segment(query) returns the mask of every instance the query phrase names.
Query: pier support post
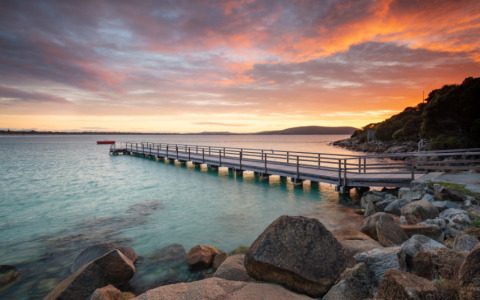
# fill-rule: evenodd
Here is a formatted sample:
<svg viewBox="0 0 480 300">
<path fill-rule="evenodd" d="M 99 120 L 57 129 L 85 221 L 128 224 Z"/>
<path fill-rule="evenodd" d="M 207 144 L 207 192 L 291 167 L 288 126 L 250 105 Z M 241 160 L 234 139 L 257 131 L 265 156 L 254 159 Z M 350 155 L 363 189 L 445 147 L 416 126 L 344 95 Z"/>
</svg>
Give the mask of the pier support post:
<svg viewBox="0 0 480 300">
<path fill-rule="evenodd" d="M 303 180 L 298 178 L 295 178 L 291 177 L 290 179 L 291 181 L 294 185 L 295 186 L 303 186 Z"/>
<path fill-rule="evenodd" d="M 214 171 L 218 171 L 219 166 L 210 165 L 211 170 Z"/>
<path fill-rule="evenodd" d="M 258 175 L 260 180 L 268 180 L 270 175 L 270 174 L 265 173 L 257 172 Z"/>
<path fill-rule="evenodd" d="M 239 169 L 234 169 L 234 174 L 235 172 L 236 177 L 243 177 L 243 170 Z"/>
<path fill-rule="evenodd" d="M 352 187 L 346 186 L 338 186 L 338 184 L 335 188 L 335 191 L 339 192 L 341 194 L 349 194 Z"/>
</svg>

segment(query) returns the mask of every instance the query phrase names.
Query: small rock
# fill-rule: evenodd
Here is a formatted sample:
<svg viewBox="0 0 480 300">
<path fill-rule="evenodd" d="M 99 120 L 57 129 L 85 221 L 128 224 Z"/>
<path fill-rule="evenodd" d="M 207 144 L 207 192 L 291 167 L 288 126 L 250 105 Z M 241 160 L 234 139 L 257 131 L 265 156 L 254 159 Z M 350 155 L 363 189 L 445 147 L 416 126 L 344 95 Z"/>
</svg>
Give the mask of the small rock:
<svg viewBox="0 0 480 300">
<path fill-rule="evenodd" d="M 452 227 L 445 229 L 444 232 L 447 238 L 450 238 L 455 239 L 455 238 L 463 235 L 464 234 L 462 230 L 459 230 Z M 457 224 L 452 224 L 455 225 Z"/>
<path fill-rule="evenodd" d="M 324 297 L 323 300 L 348 300 L 367 299 L 373 296 L 371 288 L 371 285 L 368 271 L 366 267 L 365 263 L 360 263 L 353 267 L 354 268 L 347 269 L 341 274 L 340 279 L 336 285 L 334 285 Z"/>
<path fill-rule="evenodd" d="M 388 219 L 389 218 L 393 220 L 391 216 L 386 213 L 384 213 L 380 212 L 373 215 L 364 219 L 360 225 L 359 230 L 363 233 L 369 236 L 374 240 L 378 240 L 376 224 L 381 217 L 384 216 Z"/>
<path fill-rule="evenodd" d="M 467 257 L 469 253 L 468 251 L 460 250 L 454 250 L 446 248 L 440 248 L 437 253 L 435 260 L 437 267 L 438 274 L 443 278 L 450 279 L 454 279 L 458 276 L 460 268 L 463 263 Z"/>
<path fill-rule="evenodd" d="M 172 244 L 159 250 L 154 253 L 151 258 L 151 261 L 155 263 L 181 263 L 186 261 L 187 259 L 187 254 L 183 246 L 178 244 Z"/>
<path fill-rule="evenodd" d="M 98 244 L 90 246 L 86 248 L 78 255 L 70 269 L 70 272 L 73 274 L 83 266 L 96 259 L 116 249 L 120 251 L 133 263 L 137 260 L 137 256 L 135 252 L 132 248 L 119 245 L 115 243 L 104 243 L 102 244 Z"/>
<path fill-rule="evenodd" d="M 425 220 L 429 219 L 433 219 L 439 215 L 438 209 L 429 202 L 424 200 L 419 200 L 421 201 L 416 201 L 405 206 L 401 210 L 402 215 L 406 218 L 408 224 L 416 224 Z"/>
<path fill-rule="evenodd" d="M 480 244 L 480 241 L 476 238 L 472 236 L 468 235 L 463 235 L 455 238 L 453 248 L 455 250 L 464 250 L 470 252 L 476 245 Z"/>
<path fill-rule="evenodd" d="M 421 200 L 431 202 L 429 203 L 433 203 L 435 201 L 432 195 L 428 194 L 425 194 L 422 198 Z"/>
<path fill-rule="evenodd" d="M 401 208 L 408 204 L 409 204 L 413 201 L 406 199 L 397 199 L 399 200 L 395 200 L 386 207 L 385 206 L 384 212 L 395 215 L 400 216 L 401 216 Z"/>
<path fill-rule="evenodd" d="M 418 182 L 412 181 L 411 184 L 410 190 L 411 190 L 410 194 L 411 200 L 418 200 L 422 198 L 427 192 L 428 188 L 428 186 L 426 183 L 422 182 Z"/>
<path fill-rule="evenodd" d="M 215 253 L 211 248 L 201 245 L 197 245 L 188 251 L 187 256 L 187 262 L 189 266 L 190 270 L 195 271 L 207 269 L 212 265 Z"/>
<path fill-rule="evenodd" d="M 7 276 L 1 280 L 0 281 L 0 288 L 9 284 L 15 280 L 18 276 L 18 273 L 15 272 Z"/>
<path fill-rule="evenodd" d="M 453 202 L 449 201 L 434 201 L 432 204 L 441 212 L 445 210 L 451 208 L 458 209 L 462 208 L 459 205 Z"/>
<path fill-rule="evenodd" d="M 406 254 L 408 258 L 413 258 L 417 252 L 421 251 L 426 252 L 436 253 L 440 248 L 445 248 L 445 246 L 432 239 L 422 235 L 414 235 L 407 241 L 402 245 L 402 248 Z"/>
<path fill-rule="evenodd" d="M 257 280 L 282 284 L 289 289 L 295 291 L 315 297 L 321 297 L 326 294 L 347 265 L 347 256 L 342 246 L 321 222 L 314 218 L 282 216 L 270 224 L 267 228 L 255 241 L 247 252 L 244 262 L 248 275 Z"/>
<path fill-rule="evenodd" d="M 123 253 L 118 250 L 112 250 L 103 256 L 85 265 L 73 274 L 63 281 L 43 299 L 45 300 L 66 299 L 85 299 L 91 295 L 97 288 L 101 288 L 107 285 L 111 284 L 115 286 L 119 286 L 129 281 L 135 275 L 135 268 L 133 264 Z"/>
<path fill-rule="evenodd" d="M 438 274 L 436 269 L 436 265 L 434 261 L 433 254 L 429 252 L 418 251 L 415 255 L 412 260 L 411 267 L 411 273 L 414 275 L 425 278 L 431 280 L 437 278 Z"/>
<path fill-rule="evenodd" d="M 137 297 L 133 294 L 129 292 L 122 292 L 121 295 L 120 300 L 130 300 L 135 298 Z"/>
<path fill-rule="evenodd" d="M 446 227 L 453 228 L 454 228 L 458 230 L 465 230 L 465 229 L 473 224 L 467 212 L 463 210 L 459 209 L 449 208 L 451 209 L 447 209 L 440 213 L 440 217 L 448 220 L 449 222 L 448 226 Z"/>
<path fill-rule="evenodd" d="M 443 243 L 444 239 L 444 234 L 443 230 L 439 227 L 434 225 L 424 225 L 426 226 L 418 225 L 401 225 L 400 227 L 405 231 L 408 236 L 408 237 L 412 237 L 414 235 L 423 235 L 435 240 L 436 241 L 440 243 Z"/>
<path fill-rule="evenodd" d="M 364 217 L 366 218 L 375 214 L 378 212 L 379 212 L 379 210 L 376 205 L 372 202 L 370 202 L 366 205 Z"/>
<path fill-rule="evenodd" d="M 402 228 L 398 225 L 394 223 L 392 218 L 388 216 L 382 215 L 379 219 L 376 225 L 377 234 L 379 243 L 386 247 L 400 245 L 407 240 L 408 240 L 408 236 Z"/>
<path fill-rule="evenodd" d="M 394 199 L 387 199 L 389 200 L 384 200 L 376 203 L 375 205 L 379 212 L 384 212 L 387 206 L 388 206 L 396 200 Z"/>
<path fill-rule="evenodd" d="M 357 263 L 364 262 L 369 272 L 370 278 L 373 286 L 378 287 L 382 280 L 385 273 L 391 268 L 406 271 L 406 260 L 405 253 L 401 247 L 386 247 L 388 248 L 373 249 L 373 250 L 361 253 L 355 256 Z"/>
<path fill-rule="evenodd" d="M 410 188 L 404 187 L 403 187 L 399 189 L 398 194 L 398 198 L 400 199 L 404 199 L 411 200 L 411 192 Z"/>
<path fill-rule="evenodd" d="M 214 259 L 213 261 L 213 265 L 212 266 L 214 270 L 217 270 L 221 265 L 228 257 L 228 254 L 224 252 L 220 252 L 222 253 L 217 254 Z"/>
<path fill-rule="evenodd" d="M 222 263 L 216 271 L 213 276 L 216 277 L 228 280 L 237 281 L 246 281 L 244 282 L 252 281 L 256 281 L 248 275 L 244 265 L 244 260 L 245 254 L 238 254 L 229 257 Z"/>
<path fill-rule="evenodd" d="M 429 295 L 433 295 L 436 290 L 434 285 L 428 280 L 399 270 L 389 269 L 386 273 L 381 284 L 379 286 L 377 298 L 385 300 L 403 300 L 426 299 Z"/>
<path fill-rule="evenodd" d="M 90 299 L 91 300 L 120 300 L 121 298 L 121 292 L 113 286 L 111 285 L 107 285 L 107 286 L 100 288 L 96 289 L 94 293 L 92 295 Z"/>
<path fill-rule="evenodd" d="M 377 248 L 382 248 L 383 246 L 379 243 L 367 235 L 363 233 L 358 230 L 349 228 L 344 228 L 332 232 L 333 236 L 339 241 L 347 252 L 352 257 L 358 253 L 368 251 Z"/>
<path fill-rule="evenodd" d="M 426 226 L 433 225 L 439 227 L 443 229 L 447 228 L 447 226 L 446 219 L 438 217 L 437 217 L 433 219 L 428 219 L 422 222 L 417 223 L 417 225 L 422 226 Z"/>
<path fill-rule="evenodd" d="M 454 242 L 455 239 L 453 238 L 448 238 L 444 241 L 443 245 L 451 249 L 453 248 Z"/>
<path fill-rule="evenodd" d="M 472 236 L 480 240 L 480 228 L 472 227 L 468 228 L 464 231 L 464 234 Z"/>
<path fill-rule="evenodd" d="M 468 255 L 462 264 L 460 268 L 459 275 L 460 284 L 465 288 L 470 287 L 470 291 L 471 295 L 478 296 L 480 295 L 480 245 L 477 245 Z M 478 297 L 476 298 L 463 298 L 466 299 L 479 299 Z"/>
</svg>

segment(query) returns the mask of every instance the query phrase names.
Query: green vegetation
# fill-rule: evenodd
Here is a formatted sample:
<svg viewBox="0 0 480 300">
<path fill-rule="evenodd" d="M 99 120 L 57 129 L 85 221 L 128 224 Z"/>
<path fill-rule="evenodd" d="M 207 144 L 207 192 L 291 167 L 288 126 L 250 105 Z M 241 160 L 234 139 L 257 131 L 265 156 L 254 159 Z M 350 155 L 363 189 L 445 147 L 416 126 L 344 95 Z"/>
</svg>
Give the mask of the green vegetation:
<svg viewBox="0 0 480 300">
<path fill-rule="evenodd" d="M 463 195 L 466 195 L 474 197 L 478 199 L 480 199 L 480 194 L 478 193 L 473 192 L 467 189 L 466 189 L 464 185 L 454 183 L 438 182 L 429 182 L 428 184 L 431 189 L 433 189 L 434 184 L 438 184 L 442 186 L 448 187 L 454 189 L 458 192 Z"/>
<path fill-rule="evenodd" d="M 422 138 L 431 140 L 430 149 L 450 149 L 468 147 L 480 147 L 480 78 L 469 77 L 465 79 L 461 85 L 446 85 L 439 89 L 433 90 L 428 96 L 425 103 L 421 103 L 414 107 L 408 107 L 402 112 L 382 122 L 368 125 L 354 132 L 352 136 L 365 141 L 368 130 L 374 130 L 376 139 L 382 141 L 417 141 Z"/>
<path fill-rule="evenodd" d="M 243 246 L 241 246 L 237 248 L 230 253 L 230 255 L 234 255 L 238 254 L 242 252 L 245 252 L 249 250 L 249 247 Z"/>
</svg>

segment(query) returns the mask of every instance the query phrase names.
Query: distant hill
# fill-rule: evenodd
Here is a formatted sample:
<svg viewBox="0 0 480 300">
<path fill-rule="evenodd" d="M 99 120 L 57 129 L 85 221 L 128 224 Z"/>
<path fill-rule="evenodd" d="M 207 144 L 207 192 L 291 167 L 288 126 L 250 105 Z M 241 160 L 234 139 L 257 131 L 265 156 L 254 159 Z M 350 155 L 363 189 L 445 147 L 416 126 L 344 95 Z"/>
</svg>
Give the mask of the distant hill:
<svg viewBox="0 0 480 300">
<path fill-rule="evenodd" d="M 387 142 L 399 142 L 412 141 L 417 142 L 421 139 L 428 139 L 430 143 L 430 149 L 452 149 L 480 147 L 480 78 L 468 77 L 460 84 L 445 85 L 441 88 L 433 90 L 425 100 L 425 103 L 420 103 L 414 107 L 407 107 L 404 111 L 389 118 L 382 122 L 370 124 L 355 132 L 352 136 L 366 142 L 368 130 L 374 130 L 376 140 Z"/>
<path fill-rule="evenodd" d="M 290 128 L 282 130 L 274 131 L 263 131 L 254 134 L 261 135 L 313 135 L 342 134 L 346 134 L 350 135 L 357 130 L 357 128 L 351 127 L 335 127 L 313 126 L 305 126 L 299 127 Z"/>
</svg>

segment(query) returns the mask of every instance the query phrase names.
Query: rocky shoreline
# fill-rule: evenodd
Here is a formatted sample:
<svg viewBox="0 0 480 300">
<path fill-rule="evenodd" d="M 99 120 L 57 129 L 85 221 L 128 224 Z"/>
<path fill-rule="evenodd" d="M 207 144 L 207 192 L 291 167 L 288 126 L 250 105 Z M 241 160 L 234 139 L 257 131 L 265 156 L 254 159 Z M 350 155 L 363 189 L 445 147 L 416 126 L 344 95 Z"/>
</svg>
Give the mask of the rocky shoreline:
<svg viewBox="0 0 480 300">
<path fill-rule="evenodd" d="M 375 190 L 364 193 L 360 201 L 361 208 L 356 212 L 364 215 L 363 222 L 356 228 L 352 226 L 332 231 L 316 218 L 300 216 L 281 216 L 267 227 L 249 247 L 243 247 L 226 254 L 212 245 L 197 245 L 187 252 L 181 245 L 173 244 L 157 251 L 147 259 L 137 256 L 134 249 L 115 243 L 101 243 L 87 247 L 77 255 L 65 279 L 55 284 L 44 299 L 92 299 L 96 300 L 125 299 L 149 300 L 168 299 L 320 299 L 328 300 L 347 299 L 480 299 L 480 197 L 468 195 L 450 186 L 432 183 L 415 183 L 409 188 Z M 147 284 L 138 279 L 139 272 L 147 263 L 174 275 L 171 279 L 153 280 Z M 3 264 L 0 268 L 0 289 L 12 283 L 18 275 L 18 267 Z M 173 279 L 183 267 L 193 275 L 182 280 Z M 147 206 L 159 206 L 158 202 L 150 201 Z"/>
<path fill-rule="evenodd" d="M 372 153 L 379 154 L 386 154 L 399 153 L 414 152 L 418 150 L 418 146 L 417 143 L 411 141 L 409 142 L 384 142 L 380 141 L 364 142 L 357 138 L 348 138 L 333 142 L 329 145 L 331 145 L 347 149 L 352 151 Z"/>
</svg>

